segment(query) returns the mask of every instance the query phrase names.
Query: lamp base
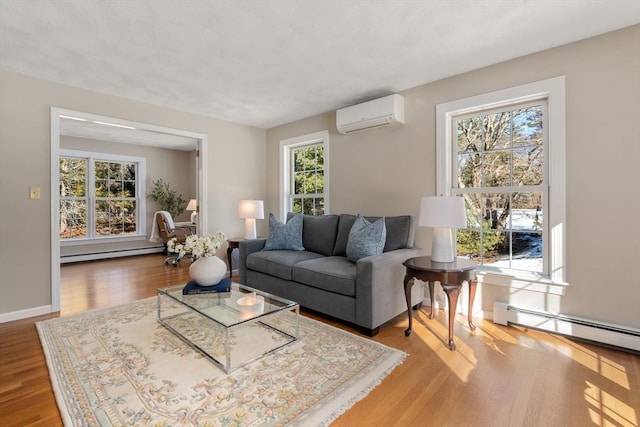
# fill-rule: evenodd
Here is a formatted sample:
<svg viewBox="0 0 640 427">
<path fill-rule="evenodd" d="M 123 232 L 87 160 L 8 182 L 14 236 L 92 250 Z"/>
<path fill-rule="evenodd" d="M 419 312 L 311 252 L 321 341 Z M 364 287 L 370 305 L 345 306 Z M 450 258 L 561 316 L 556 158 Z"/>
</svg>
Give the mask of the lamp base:
<svg viewBox="0 0 640 427">
<path fill-rule="evenodd" d="M 246 218 L 245 221 L 245 232 L 244 239 L 256 239 L 256 220 L 252 218 Z"/>
<path fill-rule="evenodd" d="M 190 220 L 192 224 L 196 224 L 197 220 L 197 211 L 193 211 L 191 214 Z"/>
<path fill-rule="evenodd" d="M 431 259 L 434 262 L 450 263 L 455 261 L 455 256 L 452 228 L 439 228 L 437 227 L 433 229 L 433 237 Z"/>
</svg>

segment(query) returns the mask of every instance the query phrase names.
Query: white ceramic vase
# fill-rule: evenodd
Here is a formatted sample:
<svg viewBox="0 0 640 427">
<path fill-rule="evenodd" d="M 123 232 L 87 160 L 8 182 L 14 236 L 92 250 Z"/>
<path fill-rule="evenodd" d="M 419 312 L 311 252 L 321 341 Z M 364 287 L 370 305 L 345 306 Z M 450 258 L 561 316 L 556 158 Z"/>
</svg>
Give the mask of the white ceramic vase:
<svg viewBox="0 0 640 427">
<path fill-rule="evenodd" d="M 210 257 L 203 257 L 199 258 L 192 263 L 189 268 L 189 272 L 191 279 L 201 286 L 210 286 L 219 283 L 226 274 L 227 271 L 227 267 L 225 262 L 216 256 L 212 256 Z"/>
</svg>

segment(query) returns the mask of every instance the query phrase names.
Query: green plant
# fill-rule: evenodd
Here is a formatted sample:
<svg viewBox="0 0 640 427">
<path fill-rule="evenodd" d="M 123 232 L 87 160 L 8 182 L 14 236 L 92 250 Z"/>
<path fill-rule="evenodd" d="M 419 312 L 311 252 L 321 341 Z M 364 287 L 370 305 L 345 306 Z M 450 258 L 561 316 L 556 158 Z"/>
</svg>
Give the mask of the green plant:
<svg viewBox="0 0 640 427">
<path fill-rule="evenodd" d="M 182 198 L 182 195 L 171 189 L 168 183 L 165 183 L 161 178 L 152 182 L 153 187 L 148 196 L 148 198 L 157 203 L 161 209 L 169 212 L 174 218 L 186 210 L 188 201 Z"/>
</svg>

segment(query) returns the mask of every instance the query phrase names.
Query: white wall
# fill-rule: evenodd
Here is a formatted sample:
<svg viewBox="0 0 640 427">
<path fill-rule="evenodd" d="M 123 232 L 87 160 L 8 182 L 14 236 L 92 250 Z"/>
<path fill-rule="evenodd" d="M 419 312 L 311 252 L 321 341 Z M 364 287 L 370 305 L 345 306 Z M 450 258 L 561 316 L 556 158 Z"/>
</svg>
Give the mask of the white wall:
<svg viewBox="0 0 640 427">
<path fill-rule="evenodd" d="M 50 107 L 55 107 L 113 117 L 204 134 L 208 136 L 207 164 L 208 168 L 208 216 L 209 232 L 220 230 L 231 236 L 243 234 L 243 222 L 235 216 L 237 203 L 242 198 L 261 198 L 266 194 L 265 130 L 231 123 L 82 89 L 75 88 L 0 70 L 0 189 L 0 319 L 6 314 L 47 307 L 51 303 L 50 204 Z M 41 187 L 42 197 L 36 201 L 28 198 L 28 189 L 31 185 Z"/>
<path fill-rule="evenodd" d="M 331 112 L 268 130 L 268 205 L 278 206 L 278 145 L 280 140 L 328 129 L 330 134 L 331 213 L 361 213 L 371 215 L 418 214 L 420 196 L 435 194 L 435 105 L 442 103 L 558 76 L 566 75 L 567 199 L 567 279 L 569 285 L 564 296 L 558 297 L 542 292 L 523 291 L 501 286 L 485 286 L 480 295 L 481 308 L 490 312 L 495 299 L 538 310 L 557 306 L 562 313 L 640 329 L 640 281 L 634 267 L 640 258 L 640 229 L 637 225 L 640 211 L 640 137 L 636 128 L 640 112 L 640 25 L 510 61 L 404 91 L 406 125 L 349 136 L 339 135 L 335 128 L 335 113 Z M 430 248 L 430 232 L 418 227 L 415 246 Z"/>
</svg>

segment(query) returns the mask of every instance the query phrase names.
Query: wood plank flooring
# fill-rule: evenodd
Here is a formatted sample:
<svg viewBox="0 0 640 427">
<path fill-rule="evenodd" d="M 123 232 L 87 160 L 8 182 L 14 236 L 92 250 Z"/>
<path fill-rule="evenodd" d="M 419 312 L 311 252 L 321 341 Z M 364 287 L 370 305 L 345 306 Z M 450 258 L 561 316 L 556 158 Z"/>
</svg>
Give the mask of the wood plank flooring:
<svg viewBox="0 0 640 427">
<path fill-rule="evenodd" d="M 403 332 L 407 325 L 406 314 L 383 326 L 374 340 L 406 352 L 408 358 L 367 396 L 334 422 L 333 426 L 569 426 L 623 426 L 640 427 L 640 356 L 517 327 L 503 327 L 476 318 L 477 331 L 471 333 L 463 316 L 459 315 L 455 327 L 457 351 L 452 353 L 446 347 L 447 325 L 442 309 L 436 319 L 430 321 L 424 308 L 415 313 L 413 334 L 406 338 Z M 61 313 L 0 324 L 0 426 L 62 426 L 39 339 L 34 324 L 38 321 L 95 308 L 116 305 L 156 295 L 156 288 L 188 281 L 188 263 L 184 262 L 178 267 L 164 266 L 160 255 L 147 255 L 132 258 L 62 265 Z M 303 309 L 303 314 L 355 333 L 357 329 Z"/>
</svg>

